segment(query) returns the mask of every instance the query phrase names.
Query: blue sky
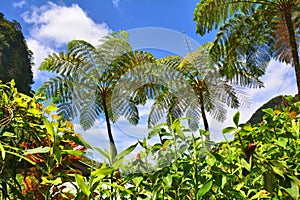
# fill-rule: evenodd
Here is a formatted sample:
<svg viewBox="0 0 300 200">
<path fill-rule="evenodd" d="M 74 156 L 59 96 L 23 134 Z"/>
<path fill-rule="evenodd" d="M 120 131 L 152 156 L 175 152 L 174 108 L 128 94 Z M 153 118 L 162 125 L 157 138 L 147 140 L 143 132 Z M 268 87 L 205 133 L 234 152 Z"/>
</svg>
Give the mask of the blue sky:
<svg viewBox="0 0 300 200">
<path fill-rule="evenodd" d="M 98 40 L 102 37 L 113 31 L 123 30 L 135 33 L 147 43 L 136 43 L 138 36 L 133 41 L 133 47 L 151 49 L 156 56 L 164 56 L 172 53 L 181 55 L 188 52 L 183 39 L 183 32 L 189 39 L 190 44 L 194 50 L 197 46 L 214 39 L 215 31 L 202 37 L 195 33 L 195 23 L 193 20 L 193 12 L 198 0 L 99 0 L 60 0 L 54 1 L 28 0 L 4 1 L 2 0 L 0 4 L 0 12 L 3 12 L 5 17 L 10 20 L 16 20 L 21 24 L 23 33 L 27 41 L 29 47 L 33 52 L 35 66 L 33 67 L 35 83 L 32 88 L 37 89 L 49 76 L 49 74 L 37 70 L 38 66 L 45 57 L 53 52 L 57 52 L 65 49 L 67 43 L 73 39 L 83 39 L 93 44 L 97 44 Z M 247 89 L 249 105 L 241 108 L 241 121 L 247 121 L 255 110 L 265 102 L 278 94 L 296 94 L 296 87 L 294 69 L 281 63 L 272 61 L 263 80 L 265 83 L 265 87 L 261 89 Z M 135 132 L 143 133 L 138 137 L 146 136 L 146 123 L 144 122 L 133 128 L 122 119 L 115 125 L 113 129 L 118 148 L 122 149 L 136 141 L 136 135 L 130 133 Z M 107 140 L 104 120 L 100 118 L 92 129 L 85 132 L 76 124 L 77 130 L 83 134 L 86 139 L 96 146 L 107 147 Z M 232 124 L 231 120 L 232 116 L 236 111 L 232 110 L 228 110 L 228 117 L 226 121 L 222 123 L 217 122 L 210 118 L 210 122 L 213 140 L 221 140 L 223 136 L 219 133 L 221 129 Z M 145 107 L 141 108 L 141 115 L 146 118 L 150 102 Z M 149 43 L 154 44 L 154 46 L 149 46 Z M 172 41 L 168 42 L 171 37 Z"/>
</svg>

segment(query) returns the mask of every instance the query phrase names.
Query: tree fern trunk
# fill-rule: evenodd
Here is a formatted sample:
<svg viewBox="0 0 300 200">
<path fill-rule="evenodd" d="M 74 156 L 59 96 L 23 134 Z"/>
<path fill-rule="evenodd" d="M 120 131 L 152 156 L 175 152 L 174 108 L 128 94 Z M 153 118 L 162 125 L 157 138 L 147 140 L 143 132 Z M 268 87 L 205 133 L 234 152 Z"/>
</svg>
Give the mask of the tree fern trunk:
<svg viewBox="0 0 300 200">
<path fill-rule="evenodd" d="M 203 94 L 202 89 L 199 89 L 198 96 L 199 94 L 199 99 L 201 114 L 203 121 L 205 130 L 208 131 L 209 131 L 209 127 L 205 111 L 205 109 L 203 101 L 204 97 L 203 99 Z M 210 137 L 208 134 L 206 137 L 206 141 L 210 141 Z"/>
<path fill-rule="evenodd" d="M 110 149 L 113 154 L 113 159 L 117 154 L 117 150 L 113 137 L 111 127 L 110 120 L 109 116 L 106 102 L 106 98 L 104 96 L 103 99 L 103 109 L 105 116 L 106 123 L 108 136 L 109 137 L 110 145 Z"/>
<path fill-rule="evenodd" d="M 287 12 L 285 12 L 284 15 L 289 34 L 289 39 L 292 52 L 293 60 L 293 64 L 295 68 L 296 78 L 298 93 L 299 98 L 300 96 L 300 65 L 298 51 L 298 46 L 296 40 L 294 26 L 292 21 L 292 17 L 291 13 Z"/>
</svg>

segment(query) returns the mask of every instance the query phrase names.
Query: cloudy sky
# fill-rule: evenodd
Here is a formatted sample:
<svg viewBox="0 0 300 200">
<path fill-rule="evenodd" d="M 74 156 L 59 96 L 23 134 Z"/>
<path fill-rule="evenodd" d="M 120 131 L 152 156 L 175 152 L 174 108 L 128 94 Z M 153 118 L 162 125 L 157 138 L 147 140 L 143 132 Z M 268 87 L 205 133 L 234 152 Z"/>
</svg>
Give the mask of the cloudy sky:
<svg viewBox="0 0 300 200">
<path fill-rule="evenodd" d="M 21 24 L 23 33 L 27 41 L 28 46 L 33 52 L 35 64 L 33 68 L 35 83 L 32 87 L 36 90 L 50 75 L 45 72 L 41 72 L 36 69 L 45 57 L 53 52 L 64 51 L 68 42 L 74 39 L 83 39 L 97 46 L 99 38 L 111 32 L 121 30 L 129 31 L 131 35 L 131 41 L 134 48 L 151 50 L 157 56 L 164 56 L 169 54 L 175 54 L 183 56 L 188 52 L 187 45 L 193 50 L 203 43 L 213 40 L 215 32 L 202 37 L 195 33 L 195 24 L 193 21 L 193 13 L 197 0 L 167 0 L 163 1 L 159 0 L 103 0 L 99 1 L 91 0 L 62 0 L 52 1 L 28 0 L 14 1 L 1 1 L 0 6 L 0 12 L 4 13 L 5 17 L 10 20 L 16 20 Z M 279 94 L 296 94 L 296 87 L 294 69 L 272 60 L 264 78 L 265 87 L 261 89 L 247 89 L 249 105 L 245 107 L 240 108 L 241 114 L 241 120 L 245 122 L 249 119 L 254 111 L 269 99 Z M 134 127 L 122 120 L 113 126 L 114 135 L 119 149 L 123 149 L 142 137 L 147 135 L 146 126 L 146 121 Z M 76 124 L 77 130 L 83 134 L 86 139 L 96 146 L 103 147 L 107 147 L 108 142 L 104 120 L 101 117 L 95 124 L 93 128 L 85 132 Z M 221 129 L 232 124 L 232 116 L 236 111 L 228 110 L 228 118 L 225 122 L 221 123 L 215 121 L 210 118 L 210 122 L 213 140 L 221 140 L 223 136 L 219 133 Z M 151 103 L 146 104 L 140 111 L 142 118 L 147 119 L 148 108 Z"/>
</svg>

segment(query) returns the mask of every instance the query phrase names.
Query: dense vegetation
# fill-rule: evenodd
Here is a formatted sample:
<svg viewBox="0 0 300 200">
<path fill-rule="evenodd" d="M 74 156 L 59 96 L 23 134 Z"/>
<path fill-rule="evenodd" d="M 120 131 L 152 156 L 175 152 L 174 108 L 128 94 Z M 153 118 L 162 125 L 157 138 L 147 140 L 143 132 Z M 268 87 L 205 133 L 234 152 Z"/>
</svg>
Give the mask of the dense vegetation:
<svg viewBox="0 0 300 200">
<path fill-rule="evenodd" d="M 31 70 L 32 64 L 32 52 L 28 48 L 24 37 L 22 33 L 20 24 L 16 21 L 11 22 L 4 18 L 4 14 L 0 13 L 0 79 L 4 83 L 8 82 L 13 79 L 16 81 L 16 85 L 19 91 L 25 94 L 30 95 L 31 89 L 31 85 L 33 82 L 33 74 Z"/>
<path fill-rule="evenodd" d="M 261 123 L 252 125 L 246 124 L 239 124 L 239 112 L 232 118 L 236 126 L 223 129 L 224 141 L 217 143 L 206 141 L 201 137 L 207 134 L 204 130 L 199 131 L 201 136 L 188 134 L 181 124 L 182 119 L 174 120 L 168 130 L 164 124 L 154 127 L 148 138 L 157 137 L 161 138 L 157 144 L 149 145 L 146 139 L 131 146 L 114 157 L 106 150 L 96 149 L 107 158 L 107 165 L 102 164 L 100 168 L 91 168 L 91 174 L 84 177 L 79 169 L 72 167 L 72 163 L 77 162 L 87 148 L 93 148 L 74 133 L 72 122 L 62 121 L 59 116 L 52 114 L 52 121 L 48 121 L 47 116 L 53 111 L 57 109 L 54 105 L 48 105 L 45 109 L 36 96 L 32 98 L 17 92 L 13 82 L 0 86 L 1 98 L 0 102 L 1 172 L 0 178 L 2 199 L 8 198 L 13 199 L 133 199 L 277 199 L 298 199 L 300 183 L 299 167 L 300 159 L 300 104 L 291 97 L 286 98 L 288 106 L 280 110 L 267 109 L 263 110 L 265 114 Z M 139 145 L 142 149 L 135 158 L 128 160 L 124 163 L 124 157 L 133 151 Z M 234 140 L 227 140 L 225 136 L 229 133 L 234 133 Z M 150 154 L 155 162 L 150 162 Z"/>
</svg>

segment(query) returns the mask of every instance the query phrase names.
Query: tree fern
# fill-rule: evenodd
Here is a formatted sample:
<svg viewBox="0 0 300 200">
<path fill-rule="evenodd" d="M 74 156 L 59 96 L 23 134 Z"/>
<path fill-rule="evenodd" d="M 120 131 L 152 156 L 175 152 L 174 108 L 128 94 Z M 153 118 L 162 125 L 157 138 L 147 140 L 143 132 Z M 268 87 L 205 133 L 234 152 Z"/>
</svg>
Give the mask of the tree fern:
<svg viewBox="0 0 300 200">
<path fill-rule="evenodd" d="M 68 45 L 68 51 L 50 55 L 44 61 L 40 66 L 40 70 L 44 70 L 56 73 L 57 76 L 46 81 L 38 92 L 45 94 L 47 98 L 55 98 L 59 108 L 58 113 L 67 119 L 73 119 L 79 115 L 80 124 L 85 130 L 91 128 L 99 117 L 104 115 L 106 122 L 109 139 L 114 155 L 117 152 L 111 129 L 111 122 L 115 122 L 123 114 L 132 124 L 137 124 L 139 119 L 137 107 L 132 101 L 119 107 L 113 107 L 112 100 L 113 89 L 122 74 L 127 70 L 134 67 L 138 57 L 141 60 L 145 58 L 142 52 L 136 52 L 132 51 L 131 47 L 127 40 L 128 36 L 126 32 L 119 32 L 110 34 L 100 40 L 101 44 L 96 47 L 83 40 L 73 40 Z M 154 59 L 149 56 L 149 60 Z"/>
<path fill-rule="evenodd" d="M 300 95 L 300 68 L 299 53 L 300 11 L 300 5 L 298 0 L 286 0 L 280 1 L 270 0 L 236 1 L 234 0 L 218 1 L 203 0 L 198 3 L 194 12 L 194 20 L 196 21 L 197 33 L 202 35 L 214 29 L 220 29 L 213 46 L 211 53 L 219 64 L 225 77 L 245 86 L 262 86 L 257 78 L 264 74 L 265 69 L 271 58 L 293 65 L 295 68 L 298 91 Z"/>
</svg>

